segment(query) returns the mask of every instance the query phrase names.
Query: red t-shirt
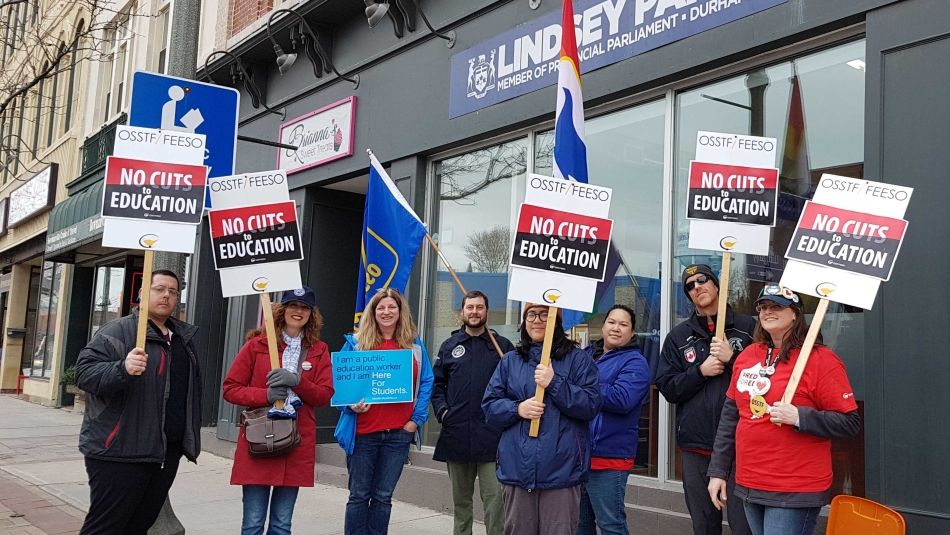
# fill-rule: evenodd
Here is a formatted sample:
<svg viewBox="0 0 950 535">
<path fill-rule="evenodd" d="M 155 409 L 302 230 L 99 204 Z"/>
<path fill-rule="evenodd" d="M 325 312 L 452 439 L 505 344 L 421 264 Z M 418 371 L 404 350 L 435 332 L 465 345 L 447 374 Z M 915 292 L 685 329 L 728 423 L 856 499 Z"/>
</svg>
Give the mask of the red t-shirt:
<svg viewBox="0 0 950 535">
<path fill-rule="evenodd" d="M 753 384 L 761 380 L 757 372 L 765 361 L 767 346 L 762 342 L 750 346 L 738 356 L 734 364 L 732 382 L 726 395 L 735 401 L 738 407 L 739 421 L 736 433 L 736 479 L 741 485 L 753 489 L 775 492 L 823 492 L 832 485 L 831 440 L 795 430 L 792 425 L 777 426 L 771 422 L 768 414 L 754 419 L 750 406 Z M 824 346 L 816 346 L 812 352 L 792 401 L 794 406 L 848 413 L 858 409 L 843 363 L 831 350 Z M 769 406 L 781 399 L 801 350 L 791 350 L 789 361 L 776 365 L 774 375 L 770 376 L 771 385 L 764 397 Z"/>
<path fill-rule="evenodd" d="M 357 435 L 363 435 L 380 431 L 402 428 L 411 418 L 415 406 L 414 402 L 378 404 L 371 405 L 367 412 L 357 415 Z M 384 340 L 375 350 L 392 350 L 405 349 L 400 347 L 392 340 Z M 414 382 L 419 373 L 419 366 L 413 357 L 413 376 Z"/>
<path fill-rule="evenodd" d="M 627 471 L 632 470 L 634 463 L 634 459 L 612 458 L 592 457 L 590 470 L 604 470 Z"/>
</svg>

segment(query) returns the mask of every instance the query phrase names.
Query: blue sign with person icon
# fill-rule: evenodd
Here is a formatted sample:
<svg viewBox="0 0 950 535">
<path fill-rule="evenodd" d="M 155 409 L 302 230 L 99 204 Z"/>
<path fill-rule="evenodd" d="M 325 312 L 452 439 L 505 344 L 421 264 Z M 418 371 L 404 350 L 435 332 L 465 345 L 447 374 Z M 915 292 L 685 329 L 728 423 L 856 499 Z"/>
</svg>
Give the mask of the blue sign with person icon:
<svg viewBox="0 0 950 535">
<path fill-rule="evenodd" d="M 205 163 L 209 168 L 209 177 L 234 175 L 234 170 L 239 102 L 239 93 L 236 89 L 185 79 L 137 70 L 133 75 L 129 121 L 129 125 L 150 128 L 157 128 L 205 135 L 207 145 Z M 210 195 L 205 191 L 205 208 L 211 208 Z"/>
</svg>

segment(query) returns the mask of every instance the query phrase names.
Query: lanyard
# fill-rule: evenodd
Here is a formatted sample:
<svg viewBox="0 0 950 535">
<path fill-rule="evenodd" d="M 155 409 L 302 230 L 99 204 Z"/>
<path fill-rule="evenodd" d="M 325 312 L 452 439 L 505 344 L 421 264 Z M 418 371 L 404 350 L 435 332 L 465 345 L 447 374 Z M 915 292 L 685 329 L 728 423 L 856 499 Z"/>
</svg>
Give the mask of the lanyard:
<svg viewBox="0 0 950 535">
<path fill-rule="evenodd" d="M 776 353 L 773 359 L 774 347 L 768 346 L 767 353 L 764 365 L 760 375 L 765 377 L 769 377 L 775 373 L 775 368 L 779 355 L 780 354 Z"/>
</svg>

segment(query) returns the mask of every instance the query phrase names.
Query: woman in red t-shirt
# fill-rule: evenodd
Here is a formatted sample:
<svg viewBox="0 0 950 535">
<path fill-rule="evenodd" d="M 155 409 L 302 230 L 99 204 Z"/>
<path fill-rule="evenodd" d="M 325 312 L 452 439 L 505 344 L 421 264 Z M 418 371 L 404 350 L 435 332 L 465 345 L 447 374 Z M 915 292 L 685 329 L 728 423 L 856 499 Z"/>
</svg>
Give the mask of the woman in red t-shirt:
<svg viewBox="0 0 950 535">
<path fill-rule="evenodd" d="M 734 457 L 736 464 L 735 496 L 742 499 L 749 524 L 754 535 L 812 534 L 821 508 L 830 501 L 829 491 L 832 483 L 831 438 L 856 436 L 861 424 L 858 408 L 842 361 L 818 337 L 791 403 L 781 401 L 807 333 L 799 296 L 787 288 L 772 284 L 764 287 L 757 299 L 758 322 L 752 343 L 735 360 L 733 376 L 721 417 L 709 470 L 709 494 L 716 507 L 721 509 L 726 499 L 726 482 Z"/>
<path fill-rule="evenodd" d="M 343 350 L 389 350 L 412 349 L 415 402 L 380 404 L 371 405 L 363 402 L 346 407 L 340 421 L 356 417 L 355 431 L 349 426 L 351 436 L 342 437 L 340 424 L 336 433 L 347 454 L 347 466 L 349 474 L 349 498 L 346 506 L 344 531 L 346 535 L 383 535 L 387 533 L 391 510 L 391 499 L 407 458 L 410 445 L 414 439 L 419 443 L 420 431 L 428 417 L 428 408 L 434 377 L 431 364 L 423 342 L 419 338 L 405 298 L 395 289 L 384 289 L 376 293 L 369 301 L 362 314 L 359 328 L 355 336 L 347 336 L 347 343 Z"/>
</svg>

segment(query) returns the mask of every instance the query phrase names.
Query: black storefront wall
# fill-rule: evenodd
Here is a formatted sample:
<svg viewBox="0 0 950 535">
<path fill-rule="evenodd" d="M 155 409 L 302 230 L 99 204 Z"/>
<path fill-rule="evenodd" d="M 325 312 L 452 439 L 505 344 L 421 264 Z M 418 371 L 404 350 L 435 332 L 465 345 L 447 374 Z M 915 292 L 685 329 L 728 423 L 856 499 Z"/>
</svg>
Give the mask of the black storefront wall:
<svg viewBox="0 0 950 535">
<path fill-rule="evenodd" d="M 944 281 L 950 269 L 950 225 L 945 218 L 950 201 L 946 178 L 950 162 L 950 100 L 946 97 L 950 81 L 950 5 L 944 0 L 911 0 L 867 14 L 867 108 L 865 137 L 867 177 L 915 187 L 906 217 L 911 223 L 893 279 L 884 284 L 874 310 L 868 313 L 866 366 L 868 382 L 866 409 L 866 456 L 868 495 L 901 509 L 908 521 L 908 533 L 934 534 L 950 533 L 950 475 L 945 453 L 950 445 L 950 399 L 944 394 L 950 381 L 950 364 L 944 355 L 950 344 L 950 286 Z"/>
<path fill-rule="evenodd" d="M 950 228 L 942 217 L 948 198 L 942 185 L 950 154 L 944 147 L 950 142 L 950 105 L 947 100 L 950 21 L 945 0 L 855 0 L 844 2 L 821 0 L 790 0 L 786 4 L 584 75 L 584 92 L 588 107 L 627 96 L 866 21 L 867 53 L 866 175 L 918 188 L 907 216 L 912 225 L 895 278 L 884 285 L 876 308 L 867 314 L 866 473 L 869 497 L 894 505 L 904 513 L 912 533 L 950 533 L 950 472 L 940 460 L 950 436 L 943 422 L 950 410 L 941 388 L 950 383 L 950 367 L 940 355 L 949 340 L 945 322 L 950 317 L 948 289 L 940 279 L 948 270 Z M 425 3 L 432 21 L 465 21 L 454 27 L 460 42 L 450 51 L 437 39 L 415 41 L 403 51 L 379 28 L 368 32 L 364 20 L 349 21 L 334 34 L 334 62 L 343 71 L 372 57 L 382 57 L 362 70 L 359 90 L 341 81 L 320 85 L 302 68 L 280 78 L 274 70 L 267 74 L 267 101 L 272 107 L 286 105 L 288 117 L 295 117 L 351 95 L 359 97 L 354 156 L 291 176 L 292 189 L 366 174 L 365 148 L 372 147 L 383 162 L 407 161 L 553 118 L 553 86 L 449 121 L 447 117 L 450 56 L 561 6 L 556 2 L 544 2 L 538 12 L 520 2 Z M 265 170 L 274 150 L 244 143 L 238 154 L 239 171 Z M 244 118 L 241 134 L 273 139 L 279 123 L 276 115 L 262 114 Z M 314 256 L 305 273 L 320 271 Z M 424 156 L 421 171 L 408 173 L 424 181 Z M 305 213 L 318 210 L 307 200 Z M 927 311 L 913 305 L 927 302 Z M 926 332 L 926 338 L 905 335 Z M 919 294 L 934 296 L 923 302 Z"/>
</svg>

